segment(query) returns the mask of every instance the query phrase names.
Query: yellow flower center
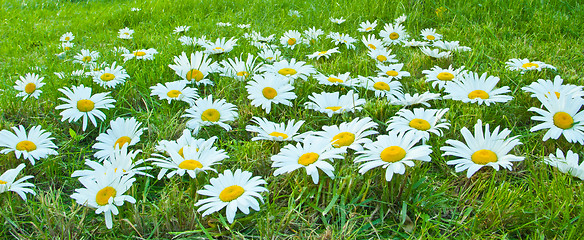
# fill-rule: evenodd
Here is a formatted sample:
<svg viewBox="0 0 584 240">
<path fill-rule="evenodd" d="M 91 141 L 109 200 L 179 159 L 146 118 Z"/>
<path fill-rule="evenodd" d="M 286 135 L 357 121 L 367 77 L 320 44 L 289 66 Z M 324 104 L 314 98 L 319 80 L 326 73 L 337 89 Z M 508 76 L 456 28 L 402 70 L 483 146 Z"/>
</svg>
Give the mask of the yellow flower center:
<svg viewBox="0 0 584 240">
<path fill-rule="evenodd" d="M 308 153 L 306 153 L 300 156 L 297 163 L 305 166 L 307 166 L 317 161 L 319 157 L 318 153 L 310 152 Z"/>
<path fill-rule="evenodd" d="M 136 51 L 135 53 L 134 51 L 134 56 L 144 56 L 147 54 L 143 51 Z"/>
<path fill-rule="evenodd" d="M 385 148 L 380 154 L 380 159 L 386 162 L 393 163 L 402 160 L 406 155 L 406 151 L 402 148 L 398 146 L 392 146 Z"/>
<path fill-rule="evenodd" d="M 390 87 L 387 83 L 383 82 L 377 82 L 373 85 L 374 89 L 379 90 L 390 91 Z"/>
<path fill-rule="evenodd" d="M 327 53 L 329 51 L 322 51 L 317 54 L 319 55 L 323 55 Z"/>
<path fill-rule="evenodd" d="M 278 132 L 273 132 L 268 135 L 276 137 L 282 137 L 283 139 L 287 139 L 288 137 L 288 135 L 284 133 Z"/>
<path fill-rule="evenodd" d="M 296 39 L 294 38 L 290 38 L 287 40 L 287 44 L 290 45 L 294 45 L 296 43 Z"/>
<path fill-rule="evenodd" d="M 182 169 L 193 170 L 198 168 L 202 168 L 203 167 L 201 163 L 199 161 L 190 159 L 191 160 L 185 160 L 180 163 L 178 167 Z"/>
<path fill-rule="evenodd" d="M 242 195 L 245 191 L 241 186 L 236 185 L 232 185 L 232 186 L 227 187 L 223 190 L 221 192 L 219 195 L 220 200 L 224 202 L 229 202 L 236 199 Z"/>
<path fill-rule="evenodd" d="M 236 75 L 241 77 L 248 78 L 248 77 L 250 74 L 246 71 L 239 71 L 241 72 L 237 72 Z"/>
<path fill-rule="evenodd" d="M 29 84 L 25 85 L 24 92 L 25 90 L 25 93 L 29 94 L 33 93 L 36 89 L 36 85 L 33 83 L 27 83 Z"/>
<path fill-rule="evenodd" d="M 116 189 L 110 186 L 108 186 L 104 188 L 100 190 L 99 190 L 96 196 L 96 201 L 98 205 L 102 206 L 106 205 L 111 197 L 115 197 L 117 192 Z"/>
<path fill-rule="evenodd" d="M 342 132 L 334 136 L 331 142 L 333 147 L 337 148 L 345 146 L 349 146 L 353 143 L 355 139 L 355 135 L 353 133 L 347 132 Z"/>
<path fill-rule="evenodd" d="M 488 99 L 489 97 L 488 93 L 482 90 L 474 90 L 468 94 L 468 98 L 471 99 L 479 98 L 484 99 Z"/>
<path fill-rule="evenodd" d="M 428 35 L 425 37 L 429 40 L 435 40 L 435 37 L 432 35 Z"/>
<path fill-rule="evenodd" d="M 77 101 L 77 109 L 81 112 L 89 112 L 93 110 L 95 106 L 95 104 L 93 101 L 85 99 L 84 99 Z"/>
<path fill-rule="evenodd" d="M 438 74 L 437 77 L 438 80 L 446 81 L 450 81 L 453 80 L 454 76 L 452 73 L 446 72 L 442 72 Z"/>
<path fill-rule="evenodd" d="M 167 94 L 168 97 L 173 98 L 177 98 L 181 93 L 180 91 L 176 90 L 170 90 Z"/>
<path fill-rule="evenodd" d="M 181 147 L 178 152 L 179 155 L 184 158 L 184 147 Z"/>
<path fill-rule="evenodd" d="M 225 50 L 221 47 L 216 47 L 212 50 L 217 51 L 223 51 Z"/>
<path fill-rule="evenodd" d="M 220 112 L 215 109 L 207 109 L 202 113 L 201 117 L 203 121 L 217 122 L 220 118 Z"/>
<path fill-rule="evenodd" d="M 339 83 L 343 83 L 344 81 L 338 78 L 331 77 L 330 76 L 327 80 L 332 83 L 336 83 L 335 82 Z"/>
<path fill-rule="evenodd" d="M 8 182 L 1 180 L 0 179 L 0 184 L 6 184 Z"/>
<path fill-rule="evenodd" d="M 554 125 L 558 127 L 558 128 L 565 129 L 571 128 L 573 126 L 574 122 L 573 118 L 567 113 L 565 112 L 558 112 L 554 114 L 553 119 Z"/>
<path fill-rule="evenodd" d="M 367 31 L 373 30 L 372 29 L 372 27 L 368 27 L 364 30 Z"/>
<path fill-rule="evenodd" d="M 431 127 L 428 121 L 424 119 L 417 118 L 410 120 L 409 126 L 418 130 L 426 131 L 427 130 L 431 128 Z"/>
<path fill-rule="evenodd" d="M 115 77 L 116 76 L 110 73 L 104 73 L 100 78 L 101 80 L 106 82 L 109 81 L 113 80 Z"/>
<path fill-rule="evenodd" d="M 122 34 L 126 35 L 129 35 L 129 32 L 125 32 Z"/>
<path fill-rule="evenodd" d="M 191 70 L 187 72 L 186 77 L 187 80 L 191 81 L 193 79 L 198 82 L 204 78 L 204 76 L 202 72 L 196 69 L 191 69 Z"/>
<path fill-rule="evenodd" d="M 65 52 L 66 51 L 71 50 L 71 48 L 69 47 L 64 47 Z"/>
<path fill-rule="evenodd" d="M 528 69 L 527 68 L 533 67 L 538 68 L 539 66 L 538 64 L 530 62 L 524 64 L 523 63 L 522 68 Z"/>
<path fill-rule="evenodd" d="M 123 136 L 119 138 L 118 138 L 114 144 L 114 149 L 117 145 L 119 148 L 123 147 L 124 144 L 129 143 L 131 142 L 131 138 L 127 136 Z"/>
<path fill-rule="evenodd" d="M 90 62 L 92 59 L 92 57 L 90 56 L 84 56 L 82 59 L 83 62 Z"/>
<path fill-rule="evenodd" d="M 16 150 L 22 151 L 26 151 L 28 152 L 33 151 L 37 149 L 37 147 L 32 141 L 24 140 L 16 144 Z"/>
<path fill-rule="evenodd" d="M 471 155 L 471 159 L 474 163 L 482 165 L 484 165 L 490 162 L 496 162 L 498 159 L 497 155 L 492 151 L 491 150 L 483 149 L 477 151 Z"/>
<path fill-rule="evenodd" d="M 65 37 L 65 41 L 69 41 L 70 39 L 70 37 Z"/>
<path fill-rule="evenodd" d="M 395 40 L 399 38 L 399 34 L 395 32 L 392 32 L 389 36 L 389 37 L 391 40 Z"/>
<path fill-rule="evenodd" d="M 330 106 L 332 107 L 327 107 L 324 109 L 328 109 L 333 111 L 333 112 L 337 111 L 343 107 L 339 106 Z"/>
<path fill-rule="evenodd" d="M 373 50 L 376 50 L 376 46 L 372 44 L 367 44 L 368 47 Z"/>
<path fill-rule="evenodd" d="M 290 75 L 294 75 L 298 72 L 294 69 L 290 68 L 283 68 L 279 70 L 278 73 L 285 76 Z"/>
<path fill-rule="evenodd" d="M 378 55 L 376 58 L 377 60 L 381 62 L 385 62 L 387 59 L 387 57 L 383 55 Z"/>
<path fill-rule="evenodd" d="M 265 87 L 262 91 L 263 96 L 267 99 L 271 99 L 275 98 L 278 94 L 276 90 L 274 88 L 270 87 Z"/>
<path fill-rule="evenodd" d="M 397 71 L 393 70 L 390 70 L 386 72 L 387 75 L 393 77 L 399 76 L 398 75 L 399 73 Z"/>
</svg>

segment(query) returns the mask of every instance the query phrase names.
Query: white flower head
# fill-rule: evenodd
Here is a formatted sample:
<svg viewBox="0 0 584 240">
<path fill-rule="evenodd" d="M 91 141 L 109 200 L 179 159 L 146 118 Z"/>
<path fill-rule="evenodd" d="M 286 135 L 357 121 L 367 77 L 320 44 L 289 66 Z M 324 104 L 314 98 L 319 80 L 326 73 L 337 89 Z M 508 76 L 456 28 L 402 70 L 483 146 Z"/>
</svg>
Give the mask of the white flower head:
<svg viewBox="0 0 584 240">
<path fill-rule="evenodd" d="M 44 78 L 35 73 L 27 73 L 24 77 L 20 75 L 20 80 L 16 81 L 16 85 L 14 87 L 15 91 L 16 90 L 20 92 L 15 97 L 23 97 L 23 101 L 30 97 L 38 98 L 42 92 L 40 89 L 42 87 L 46 84 L 42 82 Z"/>
<path fill-rule="evenodd" d="M 113 103 L 117 101 L 108 96 L 109 92 L 95 94 L 91 95 L 92 89 L 81 85 L 79 86 L 74 86 L 70 89 L 66 87 L 58 90 L 68 98 L 58 98 L 66 103 L 56 107 L 57 110 L 63 109 L 65 110 L 60 113 L 63 117 L 61 121 L 69 120 L 69 122 L 76 121 L 83 117 L 83 126 L 82 130 L 85 131 L 88 119 L 92 122 L 94 126 L 97 126 L 96 118 L 104 120 L 106 116 L 100 109 L 109 109 L 114 107 Z"/>
<path fill-rule="evenodd" d="M 119 149 L 126 145 L 128 146 L 132 146 L 138 143 L 143 132 L 147 128 L 141 128 L 142 123 L 139 122 L 133 117 L 127 119 L 119 117 L 117 119 L 110 121 L 110 128 L 104 133 L 100 133 L 96 139 L 97 143 L 94 144 L 92 148 L 99 150 L 93 155 L 101 161 L 109 158 L 114 152 L 115 148 Z"/>
<path fill-rule="evenodd" d="M 310 102 L 306 102 L 305 105 L 306 109 L 311 109 L 319 112 L 326 113 L 330 118 L 334 114 L 340 114 L 346 112 L 352 112 L 359 111 L 362 109 L 361 105 L 365 104 L 366 100 L 364 99 L 360 99 L 358 94 L 351 90 L 345 95 L 342 95 L 338 92 L 333 92 L 331 93 L 323 92 L 319 94 L 315 93 L 307 97 L 312 101 Z"/>
<path fill-rule="evenodd" d="M 14 151 L 16 158 L 22 158 L 28 159 L 33 166 L 36 160 L 46 158 L 50 155 L 58 155 L 57 151 L 54 150 L 58 147 L 51 141 L 55 138 L 50 137 L 51 133 L 41 129 L 41 125 L 32 127 L 27 134 L 27 132 L 22 124 L 17 127 L 12 127 L 13 133 L 7 130 L 0 131 L 0 147 L 7 148 L 0 151 L 0 154 L 6 154 Z"/>
<path fill-rule="evenodd" d="M 259 126 L 251 125 L 246 126 L 246 131 L 250 132 L 254 132 L 258 134 L 258 135 L 250 140 L 255 141 L 262 140 L 281 141 L 299 141 L 304 138 L 304 134 L 298 134 L 298 131 L 305 121 L 296 121 L 292 119 L 285 123 L 275 123 L 268 120 L 264 118 L 253 117 L 251 121 Z"/>
<path fill-rule="evenodd" d="M 202 126 L 218 125 L 228 131 L 231 130 L 231 126 L 224 122 L 233 121 L 239 116 L 235 105 L 228 103 L 223 99 L 218 99 L 214 101 L 212 95 L 210 95 L 205 98 L 198 98 L 195 102 L 186 112 L 182 117 L 186 117 L 190 119 L 186 123 L 188 128 L 192 129 L 194 135 L 198 133 Z"/>
<path fill-rule="evenodd" d="M 362 22 L 361 21 L 360 26 L 357 30 L 360 32 L 369 32 L 374 31 L 376 26 L 377 26 L 377 20 L 376 20 L 372 23 L 367 20 L 366 22 Z"/>
<path fill-rule="evenodd" d="M 133 37 L 134 30 L 132 30 L 127 27 L 124 28 L 119 30 L 118 33 L 118 38 L 123 39 L 132 39 Z"/>
<path fill-rule="evenodd" d="M 442 119 L 443 115 L 450 109 L 432 109 L 416 108 L 412 110 L 406 109 L 401 109 L 392 117 L 388 123 L 387 131 L 390 132 L 395 131 L 399 133 L 404 132 L 412 132 L 417 135 L 420 136 L 423 142 L 427 141 L 430 137 L 430 133 L 440 136 L 442 135 L 442 130 L 446 130 L 449 128 L 450 124 L 447 119 Z"/>
<path fill-rule="evenodd" d="M 282 104 L 288 106 L 292 106 L 292 102 L 290 100 L 296 99 L 297 95 L 293 92 L 294 88 L 289 82 L 288 79 L 280 75 L 276 75 L 271 73 L 265 73 L 267 74 L 253 76 L 252 80 L 247 83 L 246 87 L 248 94 L 248 99 L 252 100 L 251 104 L 256 107 L 260 107 L 266 111 L 266 113 L 270 113 L 272 104 Z"/>
<path fill-rule="evenodd" d="M 544 158 L 544 163 L 557 168 L 560 172 L 570 174 L 573 176 L 577 177 L 582 180 L 584 180 L 584 162 L 579 164 L 579 154 L 575 153 L 570 150 L 565 154 L 559 149 L 556 150 L 556 155 L 552 154 Z"/>
<path fill-rule="evenodd" d="M 10 191 L 17 193 L 23 200 L 27 201 L 26 193 L 36 195 L 35 191 L 30 188 L 36 187 L 32 183 L 24 182 L 27 180 L 33 178 L 33 176 L 25 176 L 17 180 L 15 179 L 21 171 L 25 168 L 25 164 L 20 163 L 15 169 L 10 169 L 5 171 L 0 177 L 0 194 L 5 192 Z"/>
<path fill-rule="evenodd" d="M 158 96 L 160 100 L 167 100 L 169 105 L 173 100 L 178 101 L 182 101 L 188 103 L 189 105 L 193 105 L 195 101 L 199 96 L 196 88 L 187 87 L 188 81 L 180 80 L 179 81 L 169 82 L 163 84 L 159 83 L 155 86 L 149 87 L 152 91 L 151 96 Z"/>
<path fill-rule="evenodd" d="M 484 73 L 479 77 L 478 73 L 468 72 L 463 75 L 462 81 L 450 81 L 446 84 L 445 93 L 449 94 L 443 97 L 446 99 L 451 99 L 461 101 L 467 103 L 476 103 L 480 105 L 484 104 L 488 106 L 492 103 L 498 103 L 496 102 L 504 103 L 513 99 L 513 97 L 508 95 L 504 95 L 505 93 L 509 93 L 510 91 L 508 86 L 504 86 L 500 88 L 494 88 L 500 79 L 497 77 L 487 75 L 487 73 Z"/>
</svg>

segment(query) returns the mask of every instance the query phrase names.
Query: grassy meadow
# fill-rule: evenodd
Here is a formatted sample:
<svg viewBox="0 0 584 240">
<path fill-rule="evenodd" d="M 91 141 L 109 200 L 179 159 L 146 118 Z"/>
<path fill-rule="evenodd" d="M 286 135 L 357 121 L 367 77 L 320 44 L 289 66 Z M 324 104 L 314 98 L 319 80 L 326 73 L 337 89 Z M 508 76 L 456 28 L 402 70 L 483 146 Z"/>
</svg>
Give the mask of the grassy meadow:
<svg viewBox="0 0 584 240">
<path fill-rule="evenodd" d="M 557 150 L 582 152 L 582 144 L 567 142 L 564 137 L 542 141 L 545 131 L 529 132 L 537 123 L 531 119 L 530 107 L 540 107 L 540 103 L 521 88 L 539 79 L 552 79 L 559 74 L 567 84 L 584 85 L 584 4 L 576 0 L 556 1 L 523 0 L 465 1 L 370 0 L 258 1 L 102 1 L 2 0 L 0 4 L 1 36 L 0 47 L 0 130 L 23 124 L 27 128 L 39 125 L 52 134 L 59 154 L 38 161 L 34 166 L 24 159 L 16 159 L 14 153 L 0 154 L 0 173 L 24 163 L 26 167 L 20 176 L 32 175 L 37 194 L 24 201 L 13 192 L 0 194 L 0 238 L 37 239 L 252 239 L 579 239 L 584 231 L 584 187 L 582 181 L 545 164 L 542 158 Z M 352 77 L 376 75 L 375 63 L 360 40 L 365 33 L 358 32 L 359 22 L 378 20 L 375 34 L 402 14 L 406 14 L 405 29 L 417 40 L 423 28 L 435 28 L 444 38 L 472 48 L 470 52 L 454 53 L 452 57 L 437 60 L 427 57 L 416 48 L 390 47 L 411 76 L 400 80 L 406 93 L 440 92 L 425 81 L 422 72 L 435 66 L 459 68 L 500 77 L 498 87 L 509 86 L 513 100 L 488 106 L 449 100 L 430 101 L 432 108 L 450 108 L 445 116 L 452 126 L 439 137 L 433 135 L 427 144 L 432 146 L 431 161 L 407 169 L 404 175 L 395 174 L 391 182 L 384 181 L 385 169 L 375 168 L 361 176 L 352 149 L 343 159 L 334 161 L 335 180 L 321 173 L 319 183 L 315 185 L 302 169 L 274 177 L 270 159 L 288 142 L 250 141 L 254 135 L 244 129 L 255 115 L 278 123 L 293 119 L 306 121 L 299 132 L 317 131 L 326 125 L 335 125 L 368 115 L 377 123 L 380 134 L 386 134 L 387 121 L 402 107 L 388 104 L 386 98 L 376 98 L 372 92 L 358 89 L 360 98 L 368 99 L 362 111 L 329 116 L 303 107 L 313 92 L 349 92 L 346 87 L 320 85 L 313 79 L 295 81 L 293 106 L 275 105 L 270 114 L 250 104 L 244 83 L 216 74 L 210 76 L 216 86 L 197 86 L 201 98 L 210 95 L 236 105 L 239 116 L 227 131 L 218 126 L 204 127 L 196 138 L 219 137 L 215 145 L 231 156 L 217 165 L 217 171 L 241 169 L 262 177 L 267 183 L 261 210 L 245 215 L 239 211 L 233 224 L 227 222 L 224 210 L 202 217 L 193 203 L 202 198 L 196 192 L 218 174 L 213 172 L 200 173 L 195 180 L 187 176 L 157 179 L 158 167 L 148 171 L 154 178 L 139 176 L 127 194 L 136 198 L 136 204 L 124 203 L 115 219 L 113 229 L 106 229 L 103 215 L 96 215 L 93 209 L 79 205 L 70 196 L 82 184 L 70 175 L 76 170 L 85 169 L 84 159 L 93 159 L 95 138 L 109 128 L 109 122 L 118 117 L 134 117 L 147 128 L 134 148 L 143 150 L 136 159 L 149 158 L 159 140 L 178 138 L 187 125 L 183 115 L 189 104 L 174 101 L 170 104 L 151 95 L 150 86 L 180 79 L 168 65 L 182 52 L 201 51 L 200 47 L 182 46 L 173 30 L 180 25 L 192 26 L 185 36 L 205 36 L 212 41 L 220 37 L 239 39 L 232 52 L 210 56 L 215 62 L 249 53 L 257 56 L 258 50 L 242 37 L 245 32 L 258 31 L 264 36 L 275 34 L 277 40 L 287 30 L 304 30 L 314 26 L 328 32 L 346 33 L 359 40 L 354 51 L 339 46 L 340 53 L 328 59 L 308 59 L 305 55 L 335 47 L 334 43 L 323 37 L 313 46 L 302 45 L 292 50 L 280 47 L 283 57 L 305 61 L 320 72 L 330 74 L 350 72 Z M 467 179 L 465 172 L 456 173 L 440 149 L 448 139 L 464 140 L 459 132 L 463 127 L 472 128 L 479 118 L 493 127 L 509 128 L 523 143 L 510 152 L 526 159 L 513 164 L 513 171 L 484 168 Z M 80 65 L 55 57 L 61 52 L 59 37 L 66 32 L 73 32 L 75 45 L 68 58 L 85 48 L 100 52 L 100 61 L 122 64 L 131 77 L 124 84 L 112 89 L 104 89 L 88 78 L 57 78 L 54 72 L 69 72 L 80 69 Z M 111 92 L 116 107 L 103 112 L 108 116 L 95 127 L 91 123 L 84 132 L 80 122 L 62 122 L 56 106 L 62 104 L 60 88 L 81 85 L 90 86 L 94 92 Z M 33 98 L 22 101 L 13 87 L 19 78 L 29 72 L 40 74 L 46 83 L 38 100 Z M 554 65 L 558 70 L 529 71 L 524 74 L 506 69 L 505 62 L 512 58 L 527 58 Z M 124 61 L 111 50 L 122 45 L 130 50 L 154 48 L 159 52 L 152 61 Z M 132 40 L 119 39 L 116 32 L 125 27 L 135 30 Z M 343 17 L 348 20 L 340 25 L 331 22 L 328 17 Z M 298 10 L 302 16 L 297 18 L 288 15 L 289 10 Z M 217 27 L 216 22 L 231 22 L 231 27 Z M 239 29 L 236 24 L 252 24 L 250 29 Z M 442 14 L 435 13 L 440 6 L 446 9 Z"/>
</svg>

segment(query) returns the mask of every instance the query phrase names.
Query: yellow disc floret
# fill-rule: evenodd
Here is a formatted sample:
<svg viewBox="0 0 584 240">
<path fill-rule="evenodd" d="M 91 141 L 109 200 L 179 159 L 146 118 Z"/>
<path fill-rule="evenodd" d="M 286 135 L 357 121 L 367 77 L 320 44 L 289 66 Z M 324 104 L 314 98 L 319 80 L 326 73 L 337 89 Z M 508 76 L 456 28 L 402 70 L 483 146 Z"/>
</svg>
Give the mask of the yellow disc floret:
<svg viewBox="0 0 584 240">
<path fill-rule="evenodd" d="M 187 72 L 186 77 L 187 80 L 191 81 L 193 79 L 198 82 L 199 81 L 201 81 L 204 77 L 203 73 L 200 71 L 196 69 L 191 69 L 191 70 Z"/>
<path fill-rule="evenodd" d="M 278 73 L 285 76 L 292 75 L 294 75 L 298 72 L 294 69 L 290 68 L 283 68 L 279 70 Z"/>
<path fill-rule="evenodd" d="M 176 90 L 170 90 L 167 94 L 168 97 L 173 98 L 177 98 L 181 93 L 180 91 Z"/>
<path fill-rule="evenodd" d="M 429 40 L 435 40 L 435 37 L 432 35 L 428 35 L 425 37 Z"/>
<path fill-rule="evenodd" d="M 248 78 L 250 74 L 246 71 L 239 71 L 241 72 L 237 72 L 236 75 L 241 77 Z"/>
<path fill-rule="evenodd" d="M 268 135 L 276 137 L 282 137 L 283 139 L 287 139 L 288 137 L 288 135 L 284 133 L 278 132 L 273 132 Z"/>
<path fill-rule="evenodd" d="M 387 57 L 383 55 L 378 55 L 376 58 L 377 60 L 381 62 L 385 62 L 387 59 Z"/>
<path fill-rule="evenodd" d="M 218 110 L 214 109 L 207 109 L 202 113 L 201 118 L 204 121 L 217 122 L 220 118 L 221 115 L 220 114 Z"/>
<path fill-rule="evenodd" d="M 387 75 L 393 77 L 395 77 L 399 75 L 400 74 L 396 71 L 394 70 L 390 70 L 386 72 Z"/>
<path fill-rule="evenodd" d="M 452 73 L 446 72 L 442 72 L 438 74 L 437 77 L 438 80 L 446 81 L 450 81 L 454 79 L 454 75 Z"/>
<path fill-rule="evenodd" d="M 96 201 L 98 205 L 103 206 L 107 204 L 108 204 L 109 200 L 111 197 L 115 197 L 117 192 L 116 189 L 110 186 L 108 186 L 104 188 L 98 191 L 98 192 L 96 195 Z"/>
<path fill-rule="evenodd" d="M 28 94 L 32 94 L 36 89 L 36 85 L 33 83 L 27 83 L 29 84 L 25 85 L 24 92 Z"/>
<path fill-rule="evenodd" d="M 319 154 L 312 152 L 308 152 L 310 153 L 306 153 L 300 156 L 297 163 L 305 166 L 307 166 L 317 161 L 319 157 Z"/>
<path fill-rule="evenodd" d="M 533 67 L 538 68 L 539 66 L 538 64 L 530 62 L 524 64 L 523 63 L 522 68 L 526 68 L 525 69 Z"/>
<path fill-rule="evenodd" d="M 355 136 L 353 133 L 349 132 L 342 132 L 334 136 L 331 142 L 333 147 L 337 148 L 346 146 L 350 146 L 355 140 Z"/>
<path fill-rule="evenodd" d="M 380 159 L 386 162 L 393 163 L 402 160 L 406 155 L 406 151 L 402 148 L 398 146 L 392 146 L 385 148 L 380 154 Z"/>
<path fill-rule="evenodd" d="M 416 129 L 420 130 L 425 131 L 431 128 L 431 126 L 427 120 L 418 118 L 417 118 L 410 120 L 409 126 Z"/>
<path fill-rule="evenodd" d="M 378 90 L 389 91 L 390 91 L 390 87 L 387 83 L 383 82 L 379 81 L 381 82 L 377 82 L 373 85 L 374 89 Z"/>
<path fill-rule="evenodd" d="M 82 59 L 83 62 L 90 62 L 92 59 L 92 57 L 90 56 L 84 56 Z"/>
<path fill-rule="evenodd" d="M 28 152 L 33 151 L 37 149 L 37 147 L 32 141 L 26 140 L 25 140 L 18 142 L 16 146 L 16 150 L 22 151 L 26 151 Z"/>
<path fill-rule="evenodd" d="M 224 202 L 229 202 L 236 199 L 242 195 L 245 191 L 241 186 L 236 185 L 232 185 L 233 186 L 226 187 L 224 190 L 223 189 L 219 195 L 219 199 Z"/>
<path fill-rule="evenodd" d="M 496 162 L 498 159 L 497 155 L 492 151 L 491 150 L 483 149 L 477 151 L 471 155 L 471 159 L 474 163 L 482 165 L 484 165 L 490 162 Z"/>
<path fill-rule="evenodd" d="M 0 184 L 6 184 L 8 182 L 1 180 L 0 179 Z"/>
<path fill-rule="evenodd" d="M 295 44 L 297 40 L 294 38 L 290 38 L 287 40 L 287 44 L 290 45 L 294 45 Z"/>
<path fill-rule="evenodd" d="M 328 109 L 333 111 L 334 112 L 335 112 L 342 108 L 341 106 L 330 106 L 332 107 L 327 107 L 324 109 Z"/>
<path fill-rule="evenodd" d="M 198 168 L 202 168 L 203 167 L 201 163 L 199 161 L 190 159 L 189 160 L 185 160 L 180 163 L 178 167 L 182 169 L 193 170 Z"/>
<path fill-rule="evenodd" d="M 144 56 L 147 54 L 143 51 L 137 51 L 133 53 L 135 57 L 136 56 Z"/>
<path fill-rule="evenodd" d="M 131 142 L 131 138 L 127 136 L 123 136 L 119 138 L 118 138 L 114 144 L 114 149 L 117 145 L 120 148 L 122 148 L 123 145 L 127 143 L 130 143 Z"/>
<path fill-rule="evenodd" d="M 95 104 L 93 101 L 86 99 L 82 99 L 77 102 L 77 109 L 81 112 L 89 112 L 93 110 L 95 106 Z"/>
<path fill-rule="evenodd" d="M 489 98 L 489 94 L 486 92 L 482 90 L 474 90 L 468 94 L 468 98 L 471 99 L 479 98 L 483 99 L 487 99 Z"/>
<path fill-rule="evenodd" d="M 341 83 L 345 82 L 341 79 L 332 77 L 329 77 L 327 80 L 332 83 L 338 82 L 336 83 Z"/>
<path fill-rule="evenodd" d="M 372 44 L 369 44 L 367 45 L 370 49 L 375 50 L 376 50 L 377 47 L 376 46 Z"/>
<path fill-rule="evenodd" d="M 391 40 L 395 40 L 399 38 L 400 35 L 398 33 L 394 32 L 392 32 L 389 36 L 389 37 Z"/>
<path fill-rule="evenodd" d="M 275 98 L 278 94 L 276 90 L 274 88 L 270 87 L 265 87 L 262 91 L 263 96 L 267 99 L 271 99 Z"/>
<path fill-rule="evenodd" d="M 568 129 L 572 127 L 574 123 L 572 116 L 565 112 L 558 112 L 554 114 L 553 118 L 553 122 L 556 127 L 563 129 Z"/>
<path fill-rule="evenodd" d="M 101 80 L 106 82 L 115 79 L 115 75 L 114 75 L 110 73 L 105 73 L 103 74 L 102 74 L 100 78 Z"/>
</svg>

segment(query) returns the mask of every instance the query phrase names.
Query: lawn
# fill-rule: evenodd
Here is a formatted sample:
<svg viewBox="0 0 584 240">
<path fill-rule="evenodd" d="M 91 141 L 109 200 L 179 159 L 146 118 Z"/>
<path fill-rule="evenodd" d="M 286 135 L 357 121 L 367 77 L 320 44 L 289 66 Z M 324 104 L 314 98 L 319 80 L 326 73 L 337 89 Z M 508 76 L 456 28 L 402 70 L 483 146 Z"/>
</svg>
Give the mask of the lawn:
<svg viewBox="0 0 584 240">
<path fill-rule="evenodd" d="M 558 74 L 566 84 L 584 85 L 584 5 L 578 1 L 502 1 L 385 1 L 375 0 L 353 1 L 174 1 L 166 0 L 142 2 L 120 1 L 25 1 L 5 0 L 0 3 L 0 15 L 3 20 L 0 37 L 0 130 L 22 125 L 28 130 L 37 124 L 52 135 L 58 154 L 37 160 L 35 164 L 12 153 L 0 154 L 0 174 L 24 163 L 25 167 L 18 177 L 31 175 L 36 195 L 28 195 L 26 202 L 14 192 L 0 192 L 1 238 L 36 239 L 128 239 L 255 238 L 266 239 L 579 239 L 584 229 L 584 189 L 582 180 L 545 163 L 543 158 L 557 151 L 581 153 L 583 144 L 561 137 L 542 141 L 547 130 L 531 131 L 540 122 L 530 119 L 538 114 L 527 109 L 542 108 L 542 103 L 522 89 L 539 79 L 553 80 Z M 270 113 L 251 103 L 245 82 L 214 72 L 207 76 L 215 85 L 187 85 L 196 88 L 201 99 L 211 95 L 236 106 L 237 117 L 228 123 L 230 131 L 218 126 L 205 126 L 193 136 L 199 139 L 217 138 L 213 145 L 230 157 L 192 178 L 188 175 L 157 178 L 161 168 L 150 161 L 142 165 L 153 168 L 144 171 L 154 177 L 138 175 L 126 194 L 135 198 L 135 204 L 125 202 L 113 218 L 113 228 L 107 229 L 103 214 L 96 214 L 95 209 L 79 204 L 70 196 L 83 186 L 73 172 L 86 169 L 85 159 L 96 161 L 94 145 L 98 136 L 107 131 L 113 119 L 134 117 L 145 128 L 137 143 L 127 148 L 141 151 L 134 160 L 156 158 L 158 141 L 178 139 L 187 127 L 189 103 L 160 99 L 152 94 L 151 86 L 181 79 L 170 66 L 176 56 L 205 50 L 200 46 L 185 46 L 178 40 L 180 36 L 237 39 L 237 45 L 230 52 L 208 55 L 213 62 L 259 54 L 259 50 L 243 35 L 254 31 L 266 36 L 273 34 L 282 58 L 303 61 L 324 75 L 349 73 L 353 79 L 377 75 L 376 60 L 369 56 L 367 46 L 361 42 L 361 37 L 373 34 L 379 39 L 384 26 L 404 14 L 408 17 L 402 24 L 412 39 L 422 40 L 420 31 L 432 27 L 447 41 L 457 41 L 473 50 L 453 52 L 450 57 L 437 59 L 426 56 L 416 47 L 388 46 L 410 76 L 399 79 L 403 93 L 437 93 L 444 97 L 445 91 L 432 86 L 422 72 L 437 66 L 444 68 L 453 67 L 500 78 L 496 88 L 507 86 L 512 100 L 488 105 L 445 99 L 428 101 L 432 107 L 392 105 L 389 100 L 361 87 L 319 84 L 316 74 L 293 81 L 295 97 L 290 106 L 273 104 Z M 410 110 L 422 107 L 428 109 L 448 109 L 444 117 L 451 125 L 440 136 L 432 134 L 425 144 L 431 148 L 430 161 L 417 161 L 402 174 L 394 174 L 390 182 L 385 179 L 385 169 L 378 167 L 361 174 L 358 151 L 349 150 L 333 161 L 334 179 L 321 170 L 316 185 L 304 169 L 276 175 L 272 157 L 295 142 L 251 141 L 258 134 L 245 130 L 257 116 L 280 124 L 292 119 L 305 121 L 299 132 L 320 131 L 323 126 L 339 125 L 357 118 L 370 117 L 379 127 L 368 138 L 375 142 L 378 135 L 388 135 L 388 121 L 403 108 Z M 473 126 L 479 120 L 493 128 L 508 129 L 521 143 L 508 153 L 525 158 L 512 164 L 512 170 L 483 167 L 470 178 L 447 163 L 457 157 L 443 155 L 447 139 L 465 142 L 460 130 L 466 127 L 474 134 Z M 208 197 L 198 191 L 224 171 L 246 170 L 266 181 L 266 191 L 261 193 L 260 210 L 245 214 L 239 210 L 231 224 L 224 209 L 203 217 L 195 203 Z M 94 126 L 90 121 L 85 130 L 81 121 L 62 121 L 63 89 L 81 85 L 92 88 L 92 94 L 108 92 L 115 107 L 103 110 L 106 117 Z M 100 52 L 97 63 L 118 63 L 130 77 L 114 88 L 104 88 L 86 76 L 70 76 L 72 71 L 88 69 L 72 61 L 82 49 Z M 362 109 L 331 115 L 305 108 L 313 93 L 338 92 L 343 95 L 352 90 L 365 100 Z M 38 99 L 17 97 L 16 82 L 27 73 L 40 74 L 45 84 Z M 288 30 L 303 32 L 312 26 L 325 32 L 312 44 L 299 44 L 293 49 L 283 46 L 278 39 Z M 507 69 L 506 62 L 513 58 L 544 62 L 556 68 L 522 72 Z M 113 47 L 125 47 L 130 51 L 153 48 L 158 52 L 152 60 L 125 59 Z M 352 50 L 325 37 L 332 32 L 345 33 L 357 40 Z M 72 31 L 74 46 L 63 54 L 60 37 Z M 307 55 L 336 47 L 340 50 L 328 58 L 310 59 Z M 378 21 L 375 30 L 367 33 L 357 31 L 360 23 Z M 118 39 L 118 31 L 126 27 L 134 31 L 132 39 Z M 177 26 L 191 26 L 187 32 L 174 33 Z M 331 22 L 330 17 L 347 19 L 341 24 Z M 250 28 L 239 28 L 237 24 L 249 24 Z M 62 72 L 67 76 L 60 78 L 54 72 Z M 256 62 L 271 65 L 259 57 Z M 301 16 L 289 15 L 295 9 Z M 216 23 L 232 23 L 221 27 Z"/>
</svg>

